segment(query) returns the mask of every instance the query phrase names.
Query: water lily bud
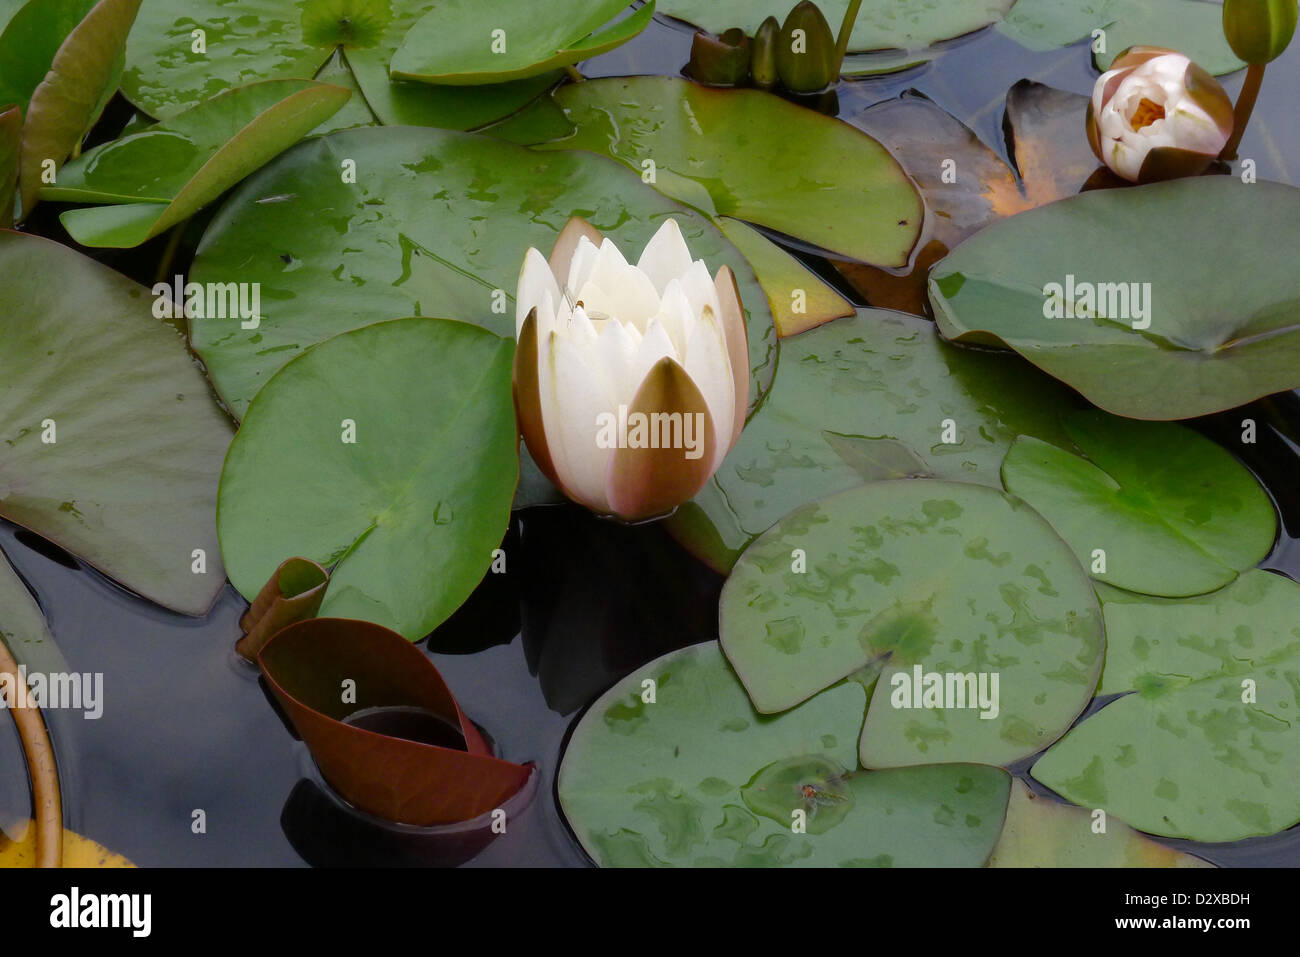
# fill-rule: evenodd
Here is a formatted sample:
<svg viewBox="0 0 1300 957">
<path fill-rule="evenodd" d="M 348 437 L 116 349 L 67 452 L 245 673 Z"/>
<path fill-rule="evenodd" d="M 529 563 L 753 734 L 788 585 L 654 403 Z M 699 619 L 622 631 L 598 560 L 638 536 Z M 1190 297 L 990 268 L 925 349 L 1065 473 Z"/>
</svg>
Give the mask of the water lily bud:
<svg viewBox="0 0 1300 957">
<path fill-rule="evenodd" d="M 753 39 L 750 68 L 751 80 L 756 87 L 767 90 L 775 86 L 780 77 L 777 65 L 777 49 L 780 41 L 781 25 L 774 16 L 769 16 L 762 22 Z"/>
<path fill-rule="evenodd" d="M 1223 7 L 1223 24 L 1226 37 L 1234 53 L 1247 64 L 1266 64 L 1280 56 L 1289 45 L 1295 32 L 1300 11 L 1297 0 L 1225 0 Z"/>
<path fill-rule="evenodd" d="M 688 70 L 690 76 L 700 82 L 713 85 L 732 86 L 744 84 L 749 76 L 751 55 L 751 40 L 741 28 L 731 28 L 718 36 L 698 31 L 694 36 Z"/>
<path fill-rule="evenodd" d="M 777 46 L 776 61 L 781 82 L 790 91 L 800 93 L 816 92 L 823 89 L 836 79 L 836 38 L 820 9 L 809 0 L 802 0 L 789 13 L 781 29 Z"/>
<path fill-rule="evenodd" d="M 518 286 L 514 395 L 521 434 L 538 466 L 566 496 L 596 512 L 635 522 L 663 515 L 698 494 L 740 435 L 748 405 L 749 377 L 747 333 L 735 278 L 725 265 L 711 278 L 703 260 L 693 260 L 675 219 L 668 219 L 647 244 L 635 266 L 628 263 L 616 245 L 583 220 L 574 217 L 562 231 L 548 260 L 534 248 L 527 251 Z"/>
<path fill-rule="evenodd" d="M 1201 174 L 1214 162 L 1233 132 L 1233 106 L 1226 92 L 1213 77 L 1182 54 L 1162 48 L 1138 46 L 1125 51 L 1097 81 L 1087 113 L 1087 133 L 1093 151 L 1106 166 L 1126 180 L 1143 183 Z"/>
</svg>

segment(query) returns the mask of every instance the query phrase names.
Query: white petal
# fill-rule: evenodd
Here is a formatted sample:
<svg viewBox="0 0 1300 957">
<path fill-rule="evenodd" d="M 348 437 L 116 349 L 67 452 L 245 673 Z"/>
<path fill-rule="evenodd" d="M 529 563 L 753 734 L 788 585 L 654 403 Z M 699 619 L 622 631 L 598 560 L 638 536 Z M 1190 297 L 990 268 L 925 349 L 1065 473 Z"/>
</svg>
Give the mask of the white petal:
<svg viewBox="0 0 1300 957">
<path fill-rule="evenodd" d="M 629 405 L 653 367 L 661 358 L 670 357 L 680 363 L 681 359 L 674 347 L 663 325 L 658 319 L 654 319 L 650 323 L 638 347 L 633 363 L 629 380 L 631 387 L 618 401 Z"/>
<path fill-rule="evenodd" d="M 577 345 L 564 336 L 552 335 L 540 357 L 539 380 L 544 429 L 554 465 L 563 484 L 583 504 L 597 511 L 608 511 L 604 479 L 613 450 L 601 448 L 597 441 L 601 414 L 616 413 L 596 376 Z"/>
<path fill-rule="evenodd" d="M 645 272 L 660 295 L 664 294 L 669 281 L 684 274 L 691 264 L 691 254 L 675 219 L 669 217 L 646 245 L 637 264 L 638 268 Z"/>
<path fill-rule="evenodd" d="M 573 293 L 587 282 L 599 252 L 599 247 L 592 243 L 590 239 L 584 235 L 580 238 L 571 262 L 566 284 L 569 291 Z"/>
<path fill-rule="evenodd" d="M 710 412 L 715 432 L 715 448 L 712 468 L 715 472 L 729 448 L 735 412 L 735 390 L 725 335 L 717 316 L 711 308 L 706 308 L 699 321 L 692 326 L 688 339 L 684 368 L 703 396 Z"/>
<path fill-rule="evenodd" d="M 519 332 L 526 317 L 533 307 L 540 306 L 545 295 L 549 294 L 552 309 L 560 298 L 559 288 L 544 256 L 536 249 L 530 247 L 526 254 L 517 285 L 516 306 L 516 337 Z"/>
<path fill-rule="evenodd" d="M 698 313 L 694 310 L 683 289 L 680 280 L 674 279 L 668 283 L 656 317 L 663 326 L 671 341 L 677 355 L 681 356 L 685 355 L 688 329 L 696 322 Z"/>
<path fill-rule="evenodd" d="M 706 307 L 712 310 L 715 316 L 721 315 L 721 307 L 714 280 L 703 260 L 697 260 L 690 266 L 681 279 L 682 288 L 690 304 L 693 314 L 698 318 Z"/>
</svg>

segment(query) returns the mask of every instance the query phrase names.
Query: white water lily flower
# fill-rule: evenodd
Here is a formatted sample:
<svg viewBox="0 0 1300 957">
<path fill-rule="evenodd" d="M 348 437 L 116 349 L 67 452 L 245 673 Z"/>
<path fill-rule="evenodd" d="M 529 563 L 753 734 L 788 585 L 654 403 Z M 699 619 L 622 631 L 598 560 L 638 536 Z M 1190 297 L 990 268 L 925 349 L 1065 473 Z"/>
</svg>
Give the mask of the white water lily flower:
<svg viewBox="0 0 1300 957">
<path fill-rule="evenodd" d="M 748 342 L 735 276 L 725 265 L 712 278 L 702 260 L 694 260 L 675 220 L 669 218 L 647 244 L 635 266 L 628 263 L 614 242 L 577 217 L 565 225 L 548 260 L 534 247 L 527 252 L 518 285 L 514 390 L 521 433 L 539 467 L 568 497 L 597 512 L 635 521 L 662 515 L 694 496 L 715 472 L 743 429 L 749 394 Z"/>
<path fill-rule="evenodd" d="M 1088 137 L 1094 152 L 1113 172 L 1132 182 L 1147 182 L 1203 173 L 1225 147 L 1233 128 L 1233 106 L 1226 92 L 1212 76 L 1181 53 L 1159 47 L 1133 47 L 1119 56 L 1096 83 L 1087 115 Z"/>
</svg>

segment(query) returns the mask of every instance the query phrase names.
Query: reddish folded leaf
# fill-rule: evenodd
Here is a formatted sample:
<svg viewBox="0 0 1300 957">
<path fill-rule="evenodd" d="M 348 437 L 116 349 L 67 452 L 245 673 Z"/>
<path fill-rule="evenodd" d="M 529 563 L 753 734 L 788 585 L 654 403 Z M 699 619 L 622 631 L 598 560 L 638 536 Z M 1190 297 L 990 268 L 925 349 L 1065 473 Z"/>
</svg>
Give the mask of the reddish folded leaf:
<svg viewBox="0 0 1300 957">
<path fill-rule="evenodd" d="M 257 657 L 268 684 L 312 754 L 327 782 L 345 799 L 362 810 L 388 820 L 425 827 L 468 820 L 498 808 L 527 782 L 533 768 L 495 758 L 476 727 L 466 718 L 434 665 L 420 650 L 398 634 L 374 623 L 345 619 L 319 618 L 294 623 L 270 638 Z M 431 723 L 435 716 L 447 725 L 447 737 L 463 737 L 464 747 L 447 747 L 365 729 L 345 722 L 374 714 L 377 709 L 420 709 Z"/>
</svg>

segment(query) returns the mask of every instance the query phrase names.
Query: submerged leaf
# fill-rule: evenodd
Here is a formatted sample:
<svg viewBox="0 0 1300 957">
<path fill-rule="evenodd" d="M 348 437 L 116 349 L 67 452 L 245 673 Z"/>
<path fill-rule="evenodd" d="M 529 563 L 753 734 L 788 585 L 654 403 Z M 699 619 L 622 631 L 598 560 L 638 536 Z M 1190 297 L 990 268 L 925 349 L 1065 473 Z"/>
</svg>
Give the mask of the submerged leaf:
<svg viewBox="0 0 1300 957">
<path fill-rule="evenodd" d="M 79 869 L 100 868 L 133 868 L 137 866 L 125 857 L 112 851 L 100 844 L 69 829 L 63 829 L 63 840 L 62 867 Z M 11 868 L 30 868 L 36 866 L 36 827 L 30 822 L 16 840 L 0 831 L 0 869 Z"/>
</svg>

